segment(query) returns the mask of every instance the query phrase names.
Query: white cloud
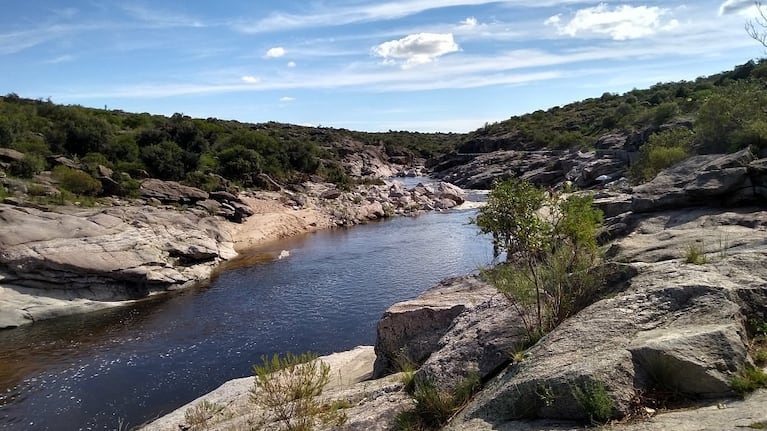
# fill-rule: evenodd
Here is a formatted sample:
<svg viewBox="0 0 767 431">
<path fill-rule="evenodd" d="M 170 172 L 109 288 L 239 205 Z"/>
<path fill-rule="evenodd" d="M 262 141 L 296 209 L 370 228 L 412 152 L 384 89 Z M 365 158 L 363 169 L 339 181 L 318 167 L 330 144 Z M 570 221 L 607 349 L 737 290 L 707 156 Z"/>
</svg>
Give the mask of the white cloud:
<svg viewBox="0 0 767 431">
<path fill-rule="evenodd" d="M 726 0 L 720 7 L 719 11 L 719 15 L 724 15 L 737 12 L 742 10 L 747 9 L 755 5 L 754 0 Z"/>
<path fill-rule="evenodd" d="M 261 80 L 257 77 L 250 75 L 246 75 L 241 77 L 241 81 L 245 83 L 252 84 L 259 83 L 260 81 Z"/>
<path fill-rule="evenodd" d="M 285 103 L 294 101 L 296 99 L 293 97 L 285 96 L 280 98 L 280 102 L 284 102 Z"/>
<path fill-rule="evenodd" d="M 657 7 L 623 5 L 612 8 L 605 3 L 601 3 L 597 6 L 578 10 L 569 22 L 564 23 L 561 15 L 556 15 L 548 18 L 544 23 L 558 28 L 559 34 L 574 37 L 578 35 L 587 35 L 608 36 L 614 40 L 623 40 L 636 39 L 651 36 L 660 31 L 673 29 L 680 24 L 674 18 L 665 22 L 662 19 L 670 10 Z"/>
<path fill-rule="evenodd" d="M 282 47 L 274 47 L 267 50 L 267 51 L 265 55 L 266 58 L 277 58 L 282 57 L 286 54 L 286 50 Z"/>
<path fill-rule="evenodd" d="M 429 63 L 437 58 L 446 54 L 458 51 L 459 47 L 455 42 L 452 33 L 443 34 L 435 33 L 420 33 L 409 35 L 401 39 L 389 41 L 373 47 L 372 53 L 384 59 L 385 62 L 395 62 L 399 60 L 404 60 L 404 66 L 409 67 L 415 65 Z"/>
<path fill-rule="evenodd" d="M 465 30 L 471 29 L 477 27 L 478 23 L 478 20 L 474 17 L 469 17 L 464 20 L 460 22 L 460 28 L 463 29 L 467 29 Z"/>
<path fill-rule="evenodd" d="M 287 67 L 291 68 L 295 68 L 296 67 L 296 63 L 294 61 L 290 61 L 287 63 Z"/>
</svg>

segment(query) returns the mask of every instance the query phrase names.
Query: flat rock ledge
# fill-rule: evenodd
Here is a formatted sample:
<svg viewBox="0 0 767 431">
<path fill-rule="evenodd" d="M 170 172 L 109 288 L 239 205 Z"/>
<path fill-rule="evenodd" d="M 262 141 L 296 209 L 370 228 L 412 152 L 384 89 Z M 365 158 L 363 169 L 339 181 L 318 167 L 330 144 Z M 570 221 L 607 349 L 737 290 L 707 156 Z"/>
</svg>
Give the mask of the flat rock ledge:
<svg viewBox="0 0 767 431">
<path fill-rule="evenodd" d="M 0 245 L 0 328 L 14 327 L 37 320 L 113 306 L 121 301 L 140 299 L 154 293 L 182 288 L 206 280 L 214 267 L 222 261 L 236 256 L 231 236 L 224 220 L 210 216 L 203 211 L 181 211 L 150 206 L 117 206 L 102 208 L 61 207 L 55 212 L 32 208 L 0 204 Z"/>
</svg>

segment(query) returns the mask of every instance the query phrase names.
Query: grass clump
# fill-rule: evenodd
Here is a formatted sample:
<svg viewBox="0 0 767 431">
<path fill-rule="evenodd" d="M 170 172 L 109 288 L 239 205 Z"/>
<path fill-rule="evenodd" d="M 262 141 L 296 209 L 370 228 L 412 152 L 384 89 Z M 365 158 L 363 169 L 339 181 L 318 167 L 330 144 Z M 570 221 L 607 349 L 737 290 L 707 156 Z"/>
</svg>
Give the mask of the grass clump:
<svg viewBox="0 0 767 431">
<path fill-rule="evenodd" d="M 415 409 L 399 413 L 394 420 L 394 428 L 398 430 L 407 431 L 434 430 L 446 425 L 450 418 L 468 403 L 471 398 L 480 388 L 480 381 L 478 376 L 474 373 L 459 382 L 453 390 L 449 392 L 440 390 L 434 382 L 428 379 L 415 382 L 414 390 L 412 395 L 415 401 Z"/>
<path fill-rule="evenodd" d="M 284 430 L 293 431 L 307 431 L 313 429 L 315 421 L 323 411 L 316 398 L 322 391 L 329 381 L 330 366 L 317 359 L 317 355 L 312 353 L 305 353 L 298 355 L 289 353 L 282 357 L 276 354 L 272 358 L 262 357 L 262 364 L 252 366 L 256 377 L 254 386 L 251 390 L 251 401 L 267 409 L 282 425 Z"/>
<path fill-rule="evenodd" d="M 733 390 L 742 396 L 744 396 L 761 388 L 767 388 L 767 374 L 760 368 L 756 368 L 751 366 L 747 366 L 738 372 L 731 380 L 730 384 Z"/>
<path fill-rule="evenodd" d="M 708 259 L 706 255 L 704 245 L 695 243 L 691 243 L 686 246 L 685 251 L 684 259 L 685 263 L 688 263 L 698 265 L 702 265 L 708 263 Z"/>
<path fill-rule="evenodd" d="M 614 405 L 613 401 L 609 394 L 605 385 L 600 382 L 590 382 L 582 385 L 575 385 L 571 388 L 571 392 L 576 401 L 581 407 L 586 414 L 592 424 L 604 424 L 611 418 Z"/>
<path fill-rule="evenodd" d="M 214 402 L 210 402 L 206 400 L 202 400 L 202 401 L 187 409 L 184 414 L 185 422 L 188 426 L 190 431 L 206 430 L 214 421 L 215 416 L 219 414 L 224 410 L 224 406 Z"/>
</svg>

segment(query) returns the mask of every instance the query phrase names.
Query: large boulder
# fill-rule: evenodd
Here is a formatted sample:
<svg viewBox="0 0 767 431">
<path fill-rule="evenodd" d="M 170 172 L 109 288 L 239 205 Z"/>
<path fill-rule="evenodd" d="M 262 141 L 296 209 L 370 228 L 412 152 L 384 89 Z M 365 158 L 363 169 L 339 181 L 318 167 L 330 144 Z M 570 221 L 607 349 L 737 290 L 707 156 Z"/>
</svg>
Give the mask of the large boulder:
<svg viewBox="0 0 767 431">
<path fill-rule="evenodd" d="M 659 173 L 654 179 L 647 183 L 634 188 L 634 198 L 632 210 L 636 212 L 644 212 L 701 205 L 714 206 L 732 206 L 755 201 L 754 185 L 748 168 L 756 158 L 748 148 L 732 154 L 704 155 L 691 157 Z"/>
<path fill-rule="evenodd" d="M 141 196 L 146 199 L 154 198 L 164 203 L 177 203 L 192 204 L 198 201 L 208 199 L 208 193 L 200 189 L 184 185 L 174 181 L 164 181 L 157 179 L 148 179 L 141 182 L 139 191 Z"/>
<path fill-rule="evenodd" d="M 446 279 L 414 299 L 394 304 L 384 313 L 377 326 L 377 336 L 375 348 L 376 356 L 374 375 L 379 377 L 396 372 L 403 361 L 419 366 L 435 351 L 439 348 L 439 341 L 452 325 L 455 318 L 463 312 L 478 305 L 496 294 L 496 290 L 475 276 Z"/>
<path fill-rule="evenodd" d="M 530 349 L 524 362 L 509 367 L 490 383 L 465 411 L 462 420 L 477 418 L 496 423 L 532 417 L 559 419 L 587 419 L 588 415 L 574 395 L 575 387 L 586 388 L 602 385 L 613 402 L 612 416 L 620 417 L 631 413 L 637 391 L 649 391 L 666 384 L 677 385 L 692 397 L 733 395 L 725 383 L 737 370 L 749 362 L 746 350 L 744 320 L 735 292 L 740 287 L 729 279 L 729 273 L 739 269 L 732 267 L 719 271 L 716 267 L 685 264 L 678 262 L 665 262 L 642 268 L 627 291 L 596 303 L 565 322 Z M 686 369 L 685 373 L 670 381 L 658 381 L 659 376 L 667 376 L 658 370 Z"/>
<path fill-rule="evenodd" d="M 442 390 L 448 391 L 473 374 L 483 380 L 499 371 L 511 361 L 514 353 L 522 351 L 528 341 L 528 335 L 519 314 L 509 301 L 502 294 L 496 294 L 474 307 L 466 310 L 454 319 L 452 326 L 439 340 L 437 348 L 428 358 L 416 373 L 416 378 L 433 381 Z"/>
</svg>

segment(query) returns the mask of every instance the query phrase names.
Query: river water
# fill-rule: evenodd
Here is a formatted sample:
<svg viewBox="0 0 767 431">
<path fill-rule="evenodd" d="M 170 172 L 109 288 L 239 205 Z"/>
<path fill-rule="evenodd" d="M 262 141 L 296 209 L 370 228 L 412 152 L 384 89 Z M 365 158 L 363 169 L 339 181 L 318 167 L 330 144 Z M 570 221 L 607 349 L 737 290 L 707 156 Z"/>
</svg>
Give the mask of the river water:
<svg viewBox="0 0 767 431">
<path fill-rule="evenodd" d="M 275 353 L 315 351 L 320 355 L 375 343 L 375 325 L 387 307 L 396 302 L 414 297 L 444 277 L 465 274 L 491 262 L 493 253 L 488 239 L 477 234 L 476 226 L 467 224 L 474 211 L 468 210 L 426 214 L 412 219 L 402 217 L 343 230 L 324 232 L 273 244 L 273 251 L 289 250 L 288 258 L 223 273 L 212 285 L 118 309 L 44 322 L 0 333 L 0 429 L 43 430 L 114 429 L 121 423 L 134 426 L 170 411 L 214 389 L 229 379 L 246 376 L 261 356 Z"/>
</svg>

